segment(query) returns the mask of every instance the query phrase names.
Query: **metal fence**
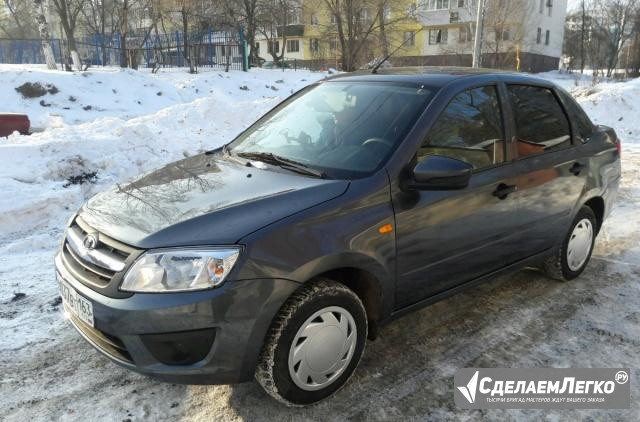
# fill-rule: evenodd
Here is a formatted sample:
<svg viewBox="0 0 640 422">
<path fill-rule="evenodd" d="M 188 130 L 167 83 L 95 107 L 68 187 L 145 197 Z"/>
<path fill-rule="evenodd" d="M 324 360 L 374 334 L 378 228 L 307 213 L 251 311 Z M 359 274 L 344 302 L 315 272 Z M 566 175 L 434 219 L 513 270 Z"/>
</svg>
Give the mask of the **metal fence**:
<svg viewBox="0 0 640 422">
<path fill-rule="evenodd" d="M 208 67 L 243 70 L 248 70 L 248 48 L 241 32 L 207 30 L 191 33 L 186 40 L 182 32 L 178 31 L 171 34 L 160 34 L 141 36 L 127 35 L 124 52 L 121 36 L 117 33 L 103 37 L 98 34 L 77 39 L 76 45 L 83 64 L 94 66 L 119 66 L 124 60 L 129 65 L 152 67 L 187 67 L 191 64 L 198 67 Z M 37 39 L 0 39 L 0 63 L 23 64 L 32 64 L 45 63 L 41 41 Z M 56 62 L 61 63 L 69 63 L 67 43 L 61 39 L 51 39 L 51 44 Z"/>
</svg>

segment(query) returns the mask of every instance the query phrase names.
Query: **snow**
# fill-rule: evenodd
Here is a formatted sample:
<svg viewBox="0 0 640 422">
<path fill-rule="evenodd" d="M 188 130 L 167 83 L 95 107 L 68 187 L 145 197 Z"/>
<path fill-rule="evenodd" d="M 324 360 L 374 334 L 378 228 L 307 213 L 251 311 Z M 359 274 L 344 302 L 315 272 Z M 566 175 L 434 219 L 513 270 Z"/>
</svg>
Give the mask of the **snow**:
<svg viewBox="0 0 640 422">
<path fill-rule="evenodd" d="M 10 420 L 91 419 L 121 420 L 128 418 L 172 419 L 201 417 L 231 419 L 280 418 L 283 409 L 268 400 L 256 386 L 186 387 L 160 383 L 118 368 L 96 353 L 72 330 L 62 316 L 51 262 L 66 220 L 89 197 L 110 186 L 177 159 L 216 147 L 228 141 L 285 97 L 328 74 L 292 70 L 207 71 L 192 76 L 183 69 L 162 70 L 158 73 L 107 68 L 78 73 L 46 70 L 43 66 L 0 65 L 0 111 L 28 113 L 37 132 L 28 137 L 16 134 L 0 141 L 0 415 Z M 451 418 L 455 414 L 449 384 L 456 366 L 613 366 L 639 367 L 638 350 L 640 255 L 640 81 L 590 83 L 592 78 L 551 72 L 539 76 L 555 81 L 573 94 L 596 123 L 615 127 L 623 142 L 623 179 L 617 206 L 598 239 L 593 262 L 577 284 L 555 285 L 537 274 L 518 273 L 438 304 L 384 328 L 381 339 L 371 344 L 352 383 L 329 402 L 311 409 L 311 418 L 326 418 L 327 412 L 343 419 L 354 417 L 384 419 L 410 414 L 416 417 Z M 24 99 L 14 89 L 26 81 L 55 85 L 60 92 L 33 99 Z M 70 178 L 96 171 L 95 183 L 69 184 Z M 419 366 L 388 362 L 405 353 Z M 493 414 L 497 416 L 530 416 L 533 412 Z M 407 325 L 418 331 L 417 338 L 406 334 Z M 632 401 L 637 407 L 638 393 L 633 392 Z M 286 418 L 306 415 L 296 411 Z M 532 322 L 545 317 L 546 324 Z M 624 411 L 609 415 L 624 417 Z M 543 413 L 552 418 L 562 415 Z M 481 416 L 470 412 L 468 418 Z"/>
</svg>

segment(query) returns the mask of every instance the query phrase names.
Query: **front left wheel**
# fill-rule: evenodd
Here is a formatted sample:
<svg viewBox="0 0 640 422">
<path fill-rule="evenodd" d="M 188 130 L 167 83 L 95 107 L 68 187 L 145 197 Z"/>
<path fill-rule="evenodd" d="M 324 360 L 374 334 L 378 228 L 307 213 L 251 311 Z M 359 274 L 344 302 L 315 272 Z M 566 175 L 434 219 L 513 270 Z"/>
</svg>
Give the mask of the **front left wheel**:
<svg viewBox="0 0 640 422">
<path fill-rule="evenodd" d="M 267 335 L 256 371 L 255 377 L 269 395 L 289 406 L 301 406 L 315 403 L 335 393 L 346 383 L 356 368 L 363 353 L 367 336 L 367 317 L 363 304 L 356 294 L 345 286 L 332 280 L 322 279 L 304 286 L 290 297 L 276 317 Z"/>
</svg>

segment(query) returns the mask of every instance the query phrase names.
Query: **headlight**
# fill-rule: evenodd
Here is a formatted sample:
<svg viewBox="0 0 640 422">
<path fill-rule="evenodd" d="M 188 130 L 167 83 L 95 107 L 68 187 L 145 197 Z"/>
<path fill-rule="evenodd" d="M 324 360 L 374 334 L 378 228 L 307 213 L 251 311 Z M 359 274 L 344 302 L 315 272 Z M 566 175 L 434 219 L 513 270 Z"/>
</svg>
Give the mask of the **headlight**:
<svg viewBox="0 0 640 422">
<path fill-rule="evenodd" d="M 198 290 L 212 288 L 221 284 L 233 267 L 238 257 L 240 248 L 232 248 L 209 249 L 190 249 L 152 252 L 146 253 L 138 259 L 125 275 L 121 290 L 133 292 L 164 292 Z"/>
</svg>

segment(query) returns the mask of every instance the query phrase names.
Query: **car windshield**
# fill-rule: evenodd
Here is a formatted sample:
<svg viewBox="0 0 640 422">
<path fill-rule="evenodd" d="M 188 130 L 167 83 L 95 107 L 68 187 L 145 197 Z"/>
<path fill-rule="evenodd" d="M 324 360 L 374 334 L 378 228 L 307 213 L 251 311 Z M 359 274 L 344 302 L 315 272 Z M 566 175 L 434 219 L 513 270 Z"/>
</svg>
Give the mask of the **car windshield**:
<svg viewBox="0 0 640 422">
<path fill-rule="evenodd" d="M 340 82 L 336 81 L 313 85 L 293 96 L 267 114 L 230 144 L 228 150 L 233 155 L 256 157 L 260 155 L 275 156 L 319 170 L 334 178 L 355 178 L 364 176 L 378 169 L 403 139 L 426 106 L 436 90 L 421 85 L 378 82 Z"/>
</svg>

